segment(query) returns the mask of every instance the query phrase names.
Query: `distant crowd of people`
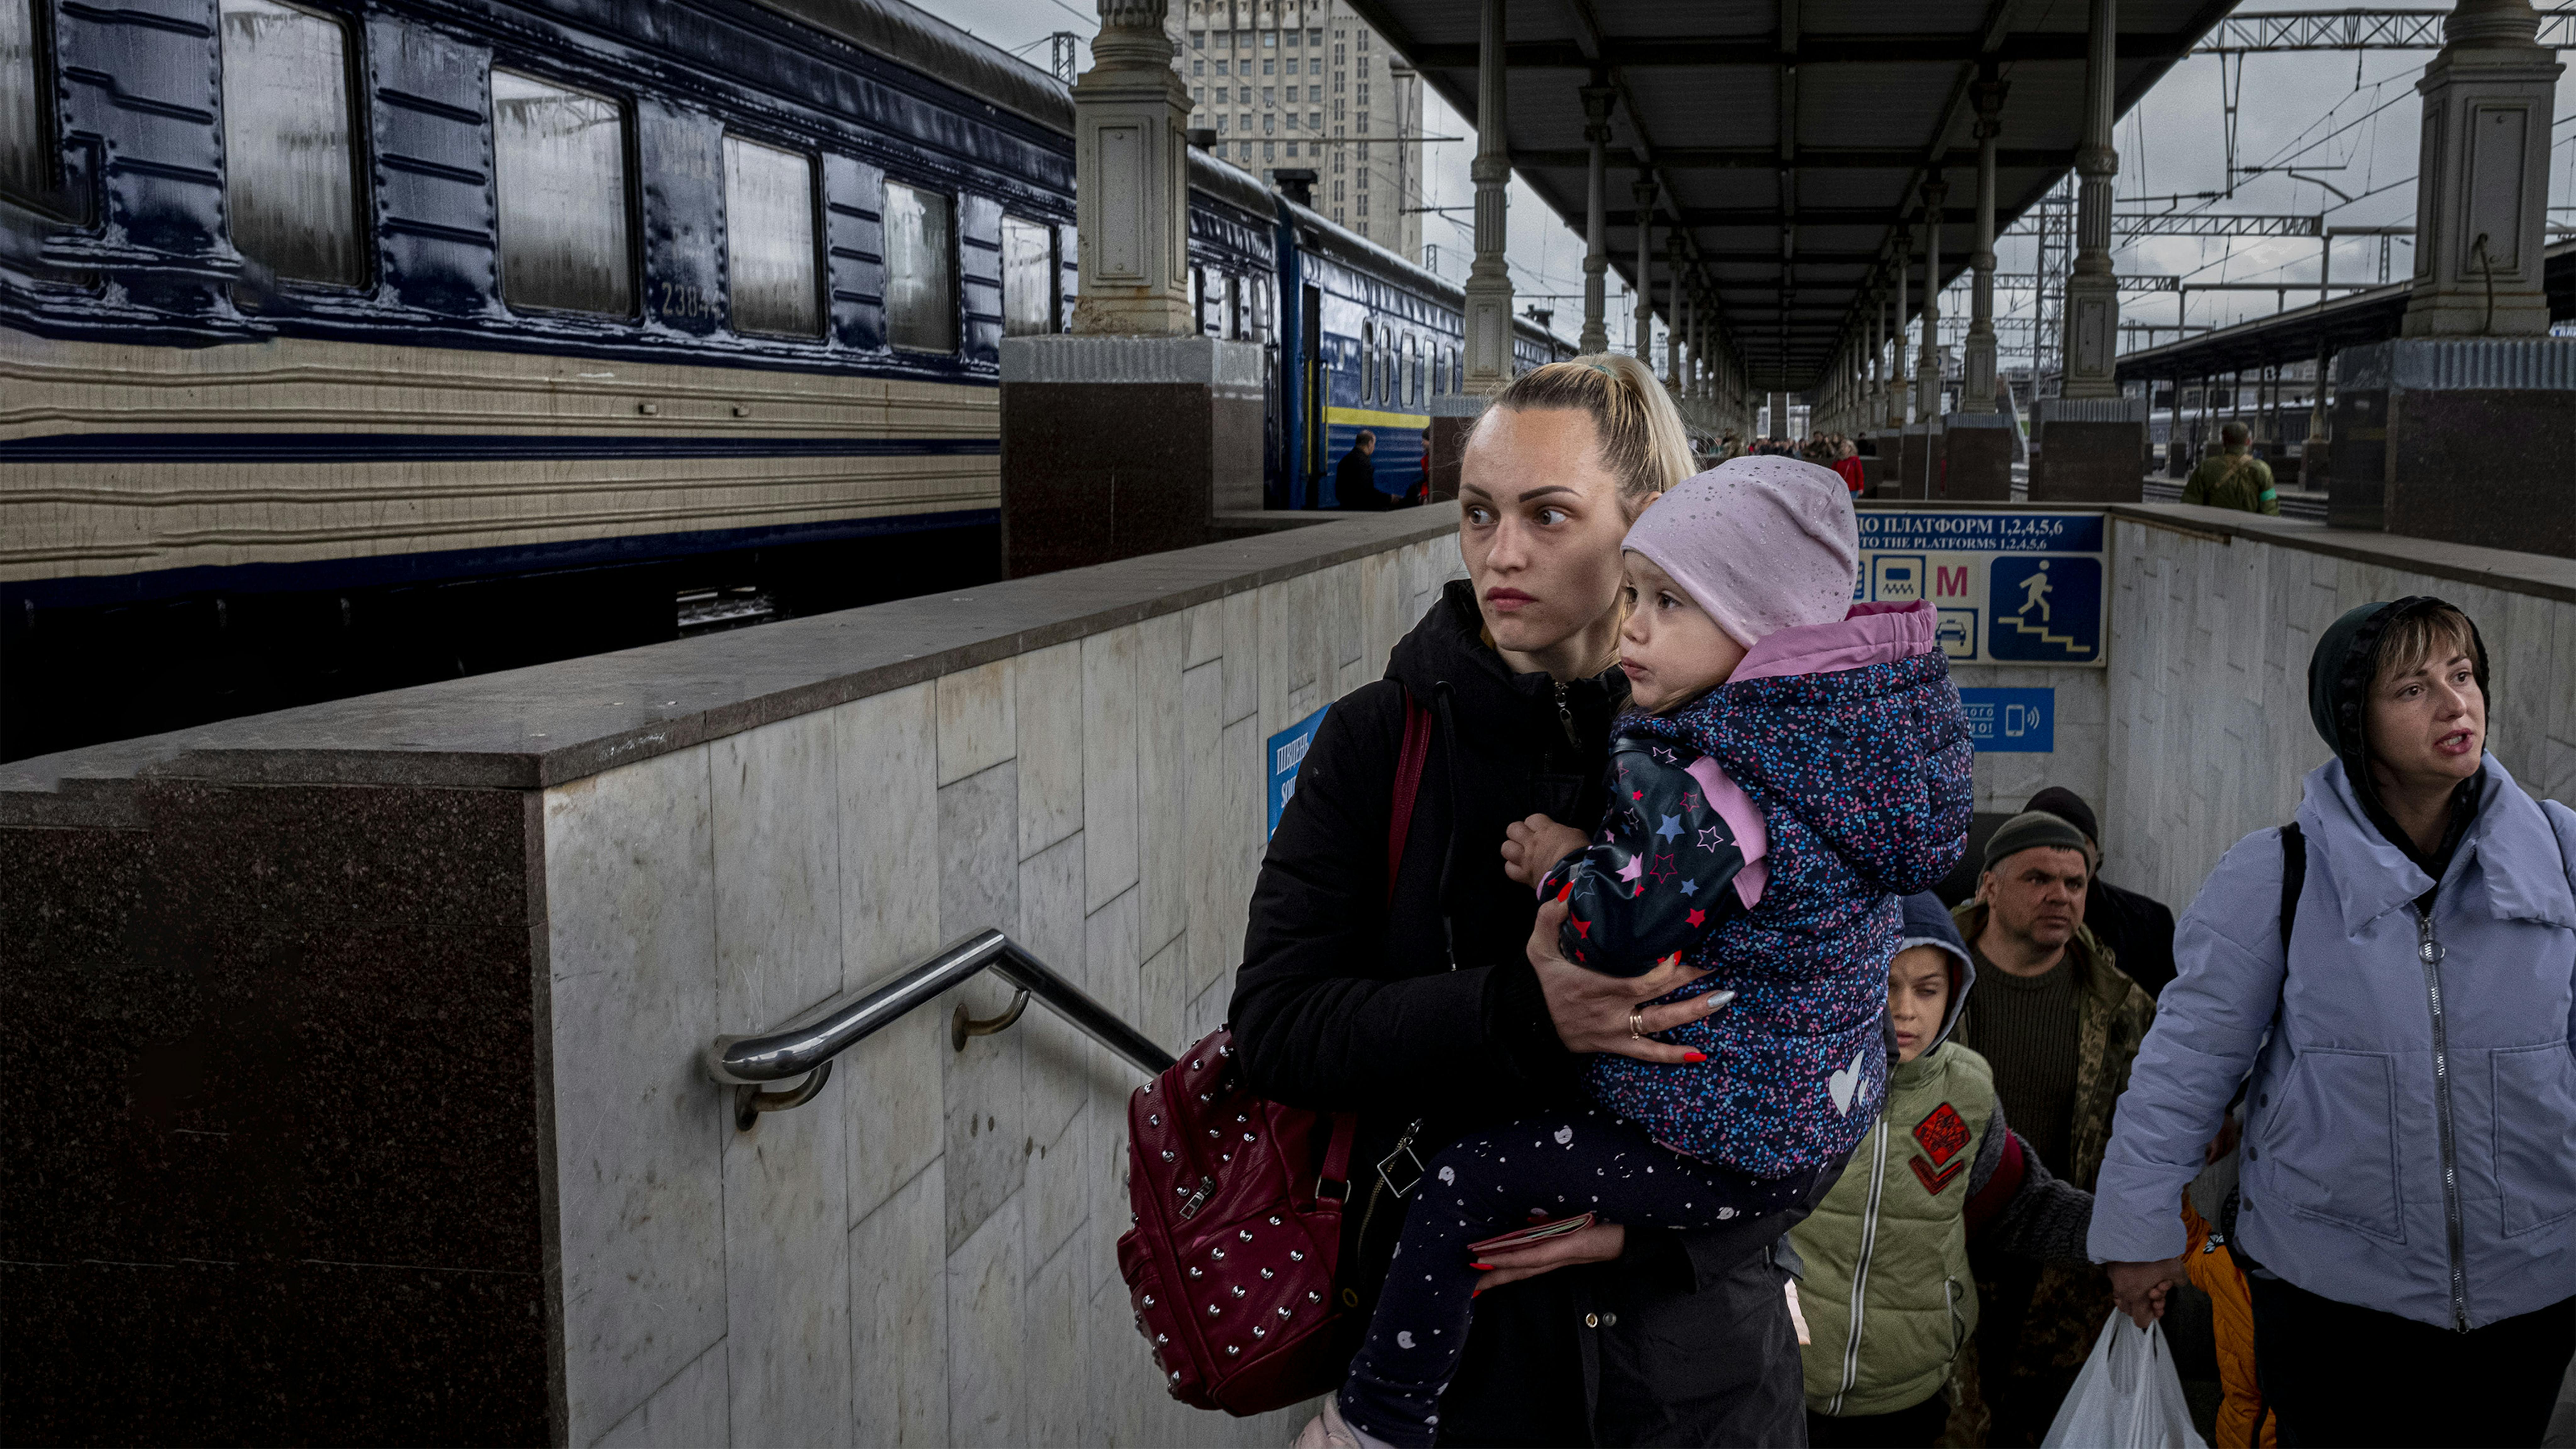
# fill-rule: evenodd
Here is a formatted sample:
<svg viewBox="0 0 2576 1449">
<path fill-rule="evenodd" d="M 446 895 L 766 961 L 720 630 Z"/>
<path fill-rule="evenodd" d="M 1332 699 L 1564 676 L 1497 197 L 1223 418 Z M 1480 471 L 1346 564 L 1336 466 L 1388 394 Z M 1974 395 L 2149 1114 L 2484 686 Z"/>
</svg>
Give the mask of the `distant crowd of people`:
<svg viewBox="0 0 2576 1449">
<path fill-rule="evenodd" d="M 1718 436 L 1705 461 L 1712 466 L 1738 457 L 1792 457 L 1832 470 L 1841 477 L 1852 498 L 1864 497 L 1868 486 L 1859 443 L 1843 434 L 1821 432 L 1813 433 L 1803 440 L 1757 435 L 1748 439 L 1730 430 Z"/>
</svg>

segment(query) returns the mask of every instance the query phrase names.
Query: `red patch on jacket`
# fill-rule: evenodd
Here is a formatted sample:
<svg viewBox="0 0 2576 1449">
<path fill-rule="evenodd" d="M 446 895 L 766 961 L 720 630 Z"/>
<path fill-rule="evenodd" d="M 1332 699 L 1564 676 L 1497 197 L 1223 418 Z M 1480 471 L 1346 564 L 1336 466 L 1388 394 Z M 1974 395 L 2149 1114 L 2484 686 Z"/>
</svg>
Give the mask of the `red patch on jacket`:
<svg viewBox="0 0 2576 1449">
<path fill-rule="evenodd" d="M 1966 1146 L 1970 1139 L 1970 1131 L 1958 1113 L 1945 1101 L 1912 1129 L 1912 1135 L 1930 1157 L 1932 1166 L 1939 1168 L 1946 1164 L 1951 1157 Z"/>
<path fill-rule="evenodd" d="M 1960 1176 L 1968 1164 L 1965 1159 L 1954 1161 L 1947 1169 L 1935 1174 L 1920 1157 L 1908 1157 L 1909 1165 L 1927 1191 L 1937 1196 L 1954 1180 Z"/>
</svg>

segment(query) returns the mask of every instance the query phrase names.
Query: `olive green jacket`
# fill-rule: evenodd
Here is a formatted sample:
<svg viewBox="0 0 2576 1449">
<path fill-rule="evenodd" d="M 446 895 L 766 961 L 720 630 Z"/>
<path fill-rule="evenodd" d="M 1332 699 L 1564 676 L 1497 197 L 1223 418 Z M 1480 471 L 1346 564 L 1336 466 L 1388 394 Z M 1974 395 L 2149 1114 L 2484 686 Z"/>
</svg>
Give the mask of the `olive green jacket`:
<svg viewBox="0 0 2576 1449">
<path fill-rule="evenodd" d="M 1996 1106 L 1991 1070 L 1984 1058 L 1960 1043 L 1936 1043 L 1914 1062 L 1892 1064 L 1881 1118 L 1815 1212 L 1790 1233 L 1807 1269 L 1800 1298 L 1812 1341 L 1802 1352 L 1808 1407 L 1829 1416 L 1876 1415 L 1910 1408 L 1942 1390 L 1958 1354 L 1976 1329 L 1979 1301 L 1969 1257 L 1963 1208 L 1977 1188 L 1971 1168 L 1980 1158 Z"/>
<path fill-rule="evenodd" d="M 2093 1188 L 2107 1148 L 2115 1104 L 2128 1085 L 2134 1059 L 2154 1016 L 2154 1000 L 2116 965 L 2114 954 L 2087 928 L 2079 927 L 2068 948 L 2080 992 L 2078 1065 L 2067 1151 L 2067 1180 L 2089 1192 Z M 2082 1366 L 2113 1304 L 2107 1277 L 2099 1267 L 2055 1264 L 2040 1269 L 2011 1355 L 1982 1355 L 1978 1370 L 1986 1399 L 2009 1393 L 2059 1392 Z M 1952 913 L 1965 939 L 1973 945 L 1982 933 L 1988 910 L 1982 902 L 1969 902 Z M 1980 1296 L 1992 1295 L 1995 1283 L 1981 1276 Z"/>
<path fill-rule="evenodd" d="M 2203 460 L 2194 470 L 2184 486 L 2183 503 L 2226 508 L 2277 516 L 2281 513 L 2273 476 L 2267 464 L 2251 456 L 2246 449 L 2231 448 L 2221 455 Z"/>
</svg>

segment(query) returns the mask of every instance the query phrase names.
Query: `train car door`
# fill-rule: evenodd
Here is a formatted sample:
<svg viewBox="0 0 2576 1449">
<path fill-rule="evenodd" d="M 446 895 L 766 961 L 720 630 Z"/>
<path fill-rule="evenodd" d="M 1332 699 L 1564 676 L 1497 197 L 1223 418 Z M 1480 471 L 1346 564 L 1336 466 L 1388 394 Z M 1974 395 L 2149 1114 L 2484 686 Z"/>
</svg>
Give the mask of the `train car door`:
<svg viewBox="0 0 2576 1449">
<path fill-rule="evenodd" d="M 1321 507 L 1327 433 L 1324 424 L 1327 385 L 1321 317 L 1322 294 L 1319 286 L 1302 286 L 1299 361 L 1304 381 L 1301 391 L 1304 480 L 1299 506 L 1311 508 Z"/>
</svg>

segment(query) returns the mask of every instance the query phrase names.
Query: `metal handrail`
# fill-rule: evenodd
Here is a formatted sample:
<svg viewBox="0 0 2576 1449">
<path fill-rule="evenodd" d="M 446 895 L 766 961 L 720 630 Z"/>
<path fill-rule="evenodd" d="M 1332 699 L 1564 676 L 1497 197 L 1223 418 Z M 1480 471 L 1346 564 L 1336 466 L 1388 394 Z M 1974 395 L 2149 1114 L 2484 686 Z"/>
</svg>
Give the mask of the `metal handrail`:
<svg viewBox="0 0 2576 1449">
<path fill-rule="evenodd" d="M 989 928 L 956 941 L 929 958 L 883 982 L 830 999 L 767 1032 L 718 1036 L 703 1054 L 703 1066 L 714 1083 L 735 1088 L 737 1127 L 749 1131 L 761 1112 L 787 1109 L 808 1102 L 828 1078 L 833 1058 L 943 992 L 989 969 L 1021 993 L 1009 1011 L 987 1023 L 972 1020 L 961 1005 L 952 1026 L 952 1043 L 962 1050 L 965 1037 L 1001 1030 L 1014 1021 L 1030 996 L 1096 1041 L 1151 1076 L 1173 1065 L 1174 1057 L 1000 931 Z M 765 1092 L 761 1086 L 800 1077 L 806 1078 L 789 1092 Z"/>
</svg>

